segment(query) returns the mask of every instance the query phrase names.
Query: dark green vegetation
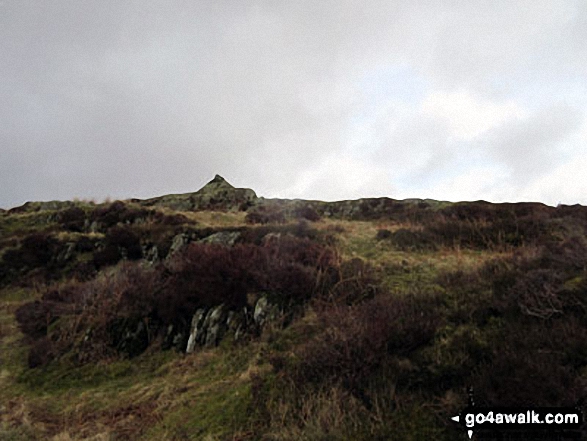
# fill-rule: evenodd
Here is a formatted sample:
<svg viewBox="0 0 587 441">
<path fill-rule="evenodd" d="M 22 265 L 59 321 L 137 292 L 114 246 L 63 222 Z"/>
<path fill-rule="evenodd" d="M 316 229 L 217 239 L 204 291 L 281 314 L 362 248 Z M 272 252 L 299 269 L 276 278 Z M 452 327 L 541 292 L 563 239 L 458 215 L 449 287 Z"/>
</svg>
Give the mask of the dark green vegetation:
<svg viewBox="0 0 587 441">
<path fill-rule="evenodd" d="M 218 177 L 196 194 L 112 203 L 32 203 L 0 214 L 0 440 L 113 440 L 295 440 L 429 440 L 462 439 L 463 434 L 449 420 L 467 404 L 467 387 L 472 386 L 478 405 L 572 406 L 585 400 L 587 372 L 587 208 L 579 206 L 548 207 L 541 204 L 444 203 L 427 200 L 396 201 L 384 198 L 337 202 L 263 200 L 249 190 L 235 189 Z"/>
</svg>

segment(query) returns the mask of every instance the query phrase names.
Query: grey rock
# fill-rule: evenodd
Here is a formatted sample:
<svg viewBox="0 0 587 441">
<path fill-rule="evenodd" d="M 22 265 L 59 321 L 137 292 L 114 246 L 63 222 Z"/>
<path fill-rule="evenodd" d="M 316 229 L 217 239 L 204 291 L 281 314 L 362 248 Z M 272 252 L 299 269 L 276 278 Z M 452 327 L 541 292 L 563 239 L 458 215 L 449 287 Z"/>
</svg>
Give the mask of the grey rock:
<svg viewBox="0 0 587 441">
<path fill-rule="evenodd" d="M 227 325 L 227 332 L 234 337 L 234 341 L 239 341 L 247 333 L 249 320 L 248 318 L 249 316 L 248 309 L 245 307 L 238 311 L 233 311 L 229 312 L 226 323 Z"/>
<path fill-rule="evenodd" d="M 92 233 L 96 233 L 100 232 L 101 228 L 101 226 L 97 221 L 93 221 L 89 226 L 89 232 Z"/>
<path fill-rule="evenodd" d="M 68 242 L 65 247 L 63 251 L 57 256 L 57 261 L 60 263 L 64 263 L 72 259 L 76 246 L 76 242 Z"/>
<path fill-rule="evenodd" d="M 233 246 L 238 238 L 240 237 L 241 233 L 237 231 L 219 232 L 206 237 L 199 242 L 206 243 L 219 244 L 227 246 Z"/>
<path fill-rule="evenodd" d="M 189 237 L 186 233 L 181 233 L 173 237 L 172 242 L 167 257 L 171 256 L 186 246 L 189 242 Z"/>
<path fill-rule="evenodd" d="M 207 347 L 212 347 L 218 344 L 226 332 L 226 322 L 227 312 L 223 303 L 215 308 L 211 309 L 205 321 L 204 326 L 206 329 L 206 336 L 204 345 Z"/>
<path fill-rule="evenodd" d="M 149 343 L 149 339 L 148 330 L 143 321 L 138 321 L 135 327 L 129 326 L 124 333 L 121 340 L 117 343 L 117 349 L 121 352 L 123 352 L 132 357 L 138 355 L 146 349 Z"/>
<path fill-rule="evenodd" d="M 158 261 L 159 259 L 159 251 L 157 246 L 152 244 L 148 244 L 150 245 L 143 245 L 142 248 L 142 253 L 144 257 L 144 258 L 147 262 L 154 263 Z"/>
<path fill-rule="evenodd" d="M 207 310 L 203 308 L 196 310 L 196 311 L 192 319 L 190 333 L 186 349 L 186 353 L 190 353 L 194 351 L 197 344 L 202 342 L 202 339 L 205 334 L 205 330 L 204 326 Z"/>
<path fill-rule="evenodd" d="M 277 305 L 271 304 L 268 300 L 266 296 L 261 296 L 257 301 L 254 310 L 253 314 L 253 318 L 254 322 L 257 326 L 262 327 L 269 322 L 276 321 L 279 317 L 280 313 L 279 309 Z"/>
</svg>

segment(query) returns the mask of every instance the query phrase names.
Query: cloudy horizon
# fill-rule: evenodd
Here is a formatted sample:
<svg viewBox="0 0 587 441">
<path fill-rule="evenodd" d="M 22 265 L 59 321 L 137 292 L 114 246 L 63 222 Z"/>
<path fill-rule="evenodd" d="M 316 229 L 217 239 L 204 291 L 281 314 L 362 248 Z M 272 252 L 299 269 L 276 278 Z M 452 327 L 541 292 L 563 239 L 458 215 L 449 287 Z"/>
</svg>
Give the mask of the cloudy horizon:
<svg viewBox="0 0 587 441">
<path fill-rule="evenodd" d="M 253 188 L 259 196 L 328 200 L 356 199 L 361 197 L 428 198 L 453 201 L 482 199 L 494 202 L 540 201 L 549 205 L 587 203 L 587 2 L 579 0 L 461 1 L 311 1 L 281 2 L 259 1 L 160 1 L 0 0 L 0 208 L 10 208 L 31 200 L 112 199 L 142 198 L 195 191 L 219 173 L 235 186 Z"/>
</svg>

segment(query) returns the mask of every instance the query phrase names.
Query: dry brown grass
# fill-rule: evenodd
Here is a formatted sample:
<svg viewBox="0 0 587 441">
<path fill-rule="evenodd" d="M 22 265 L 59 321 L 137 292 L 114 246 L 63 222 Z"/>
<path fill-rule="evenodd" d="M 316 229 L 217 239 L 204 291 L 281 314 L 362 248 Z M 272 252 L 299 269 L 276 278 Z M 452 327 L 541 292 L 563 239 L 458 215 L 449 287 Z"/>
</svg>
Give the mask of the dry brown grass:
<svg viewBox="0 0 587 441">
<path fill-rule="evenodd" d="M 246 225 L 245 220 L 246 212 L 241 211 L 237 212 L 211 211 L 197 211 L 195 212 L 182 212 L 180 213 L 190 220 L 195 222 L 204 227 L 237 227 Z M 169 215 L 177 214 L 179 212 L 163 208 L 159 211 Z"/>
</svg>

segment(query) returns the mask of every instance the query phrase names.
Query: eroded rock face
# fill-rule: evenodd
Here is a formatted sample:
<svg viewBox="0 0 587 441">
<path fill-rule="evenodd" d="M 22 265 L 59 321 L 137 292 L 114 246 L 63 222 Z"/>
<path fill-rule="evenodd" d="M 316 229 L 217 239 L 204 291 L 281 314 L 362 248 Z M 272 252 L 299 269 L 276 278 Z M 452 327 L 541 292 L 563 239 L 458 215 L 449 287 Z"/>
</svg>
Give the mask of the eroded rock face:
<svg viewBox="0 0 587 441">
<path fill-rule="evenodd" d="M 268 323 L 278 320 L 280 316 L 279 308 L 269 302 L 266 296 L 261 296 L 255 304 L 254 308 L 248 306 L 235 310 L 230 310 L 223 304 L 210 308 L 201 308 L 197 310 L 192 318 L 191 327 L 186 349 L 187 353 L 194 352 L 197 347 L 216 347 L 225 336 L 232 336 L 234 341 L 238 341 L 248 334 L 256 334 Z"/>
</svg>

